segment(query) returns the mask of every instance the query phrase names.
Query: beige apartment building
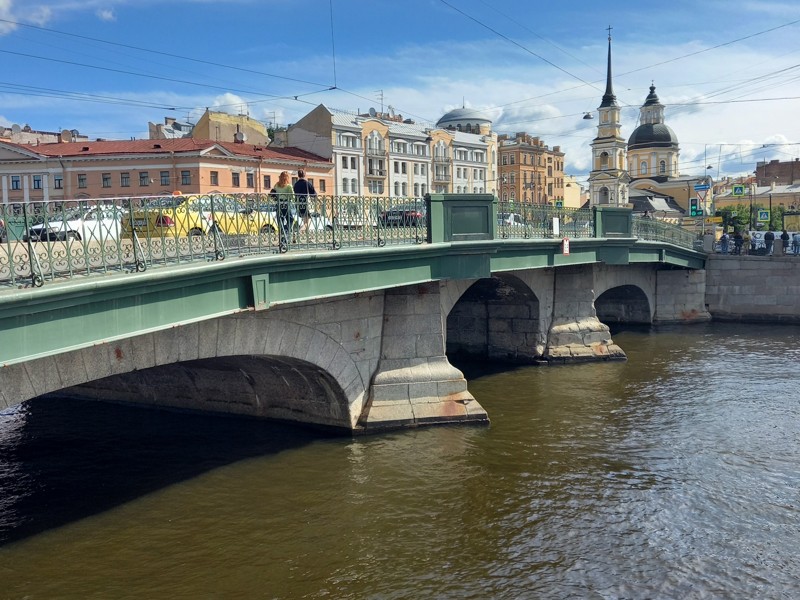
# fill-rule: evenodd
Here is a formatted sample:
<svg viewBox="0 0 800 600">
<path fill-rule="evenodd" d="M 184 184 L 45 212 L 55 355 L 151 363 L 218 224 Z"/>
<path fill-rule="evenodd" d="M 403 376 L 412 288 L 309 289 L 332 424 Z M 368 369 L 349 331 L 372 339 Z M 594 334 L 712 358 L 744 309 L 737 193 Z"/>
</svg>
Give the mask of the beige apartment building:
<svg viewBox="0 0 800 600">
<path fill-rule="evenodd" d="M 386 113 L 371 109 L 365 114 L 348 113 L 320 105 L 288 128 L 283 137 L 277 136 L 275 142 L 302 149 L 332 160 L 335 169 L 333 193 L 342 196 L 393 197 L 422 197 L 428 193 L 496 193 L 497 136 L 491 130 L 491 121 L 479 112 L 469 108 L 460 108 L 448 112 L 434 125 L 422 124 L 395 114 L 391 106 Z"/>
<path fill-rule="evenodd" d="M 168 195 L 178 191 L 184 194 L 268 192 L 277 180 L 279 173 L 286 169 L 296 178 L 298 168 L 304 168 L 320 194 L 330 194 L 333 187 L 333 165 L 329 160 L 298 148 L 277 148 L 252 144 L 184 138 L 178 139 L 114 141 L 84 141 L 29 145 L 0 142 L 0 189 L 2 204 L 76 199 Z"/>
<path fill-rule="evenodd" d="M 537 137 L 521 132 L 512 136 L 504 134 L 498 136 L 498 150 L 500 162 L 498 166 L 500 199 L 520 207 L 540 205 L 563 205 L 565 195 L 564 168 L 564 154 L 558 145 L 551 149 Z"/>
</svg>

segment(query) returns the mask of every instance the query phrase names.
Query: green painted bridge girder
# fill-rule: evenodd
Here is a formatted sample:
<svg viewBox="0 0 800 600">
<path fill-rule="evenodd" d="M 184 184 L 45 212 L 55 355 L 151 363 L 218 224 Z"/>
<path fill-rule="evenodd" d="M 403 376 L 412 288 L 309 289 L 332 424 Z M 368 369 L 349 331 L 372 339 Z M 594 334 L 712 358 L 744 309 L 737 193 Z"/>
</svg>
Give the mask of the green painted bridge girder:
<svg viewBox="0 0 800 600">
<path fill-rule="evenodd" d="M 595 237 L 570 240 L 568 252 L 562 239 L 497 239 L 497 198 L 487 194 L 462 195 L 434 194 L 427 197 L 430 217 L 426 244 L 244 257 L 209 263 L 193 263 L 146 272 L 73 279 L 36 289 L 8 290 L 0 293 L 0 364 L 15 363 L 248 310 L 264 310 L 270 306 L 449 279 L 480 279 L 497 272 L 601 263 L 619 265 L 638 263 L 666 264 L 691 269 L 703 269 L 706 255 L 667 243 L 641 241 L 632 236 L 633 223 L 630 209 L 622 207 L 595 207 L 593 220 Z"/>
<path fill-rule="evenodd" d="M 475 279 L 488 277 L 495 272 L 601 263 L 614 264 L 655 263 L 693 269 L 704 268 L 704 255 L 667 244 L 624 238 L 604 239 L 588 238 L 571 240 L 569 254 L 564 254 L 561 240 L 482 240 L 252 257 L 97 278 L 75 279 L 34 289 L 10 290 L 0 293 L 0 364 L 9 364 L 213 318 L 249 310 L 261 310 L 277 305 L 448 279 Z"/>
</svg>

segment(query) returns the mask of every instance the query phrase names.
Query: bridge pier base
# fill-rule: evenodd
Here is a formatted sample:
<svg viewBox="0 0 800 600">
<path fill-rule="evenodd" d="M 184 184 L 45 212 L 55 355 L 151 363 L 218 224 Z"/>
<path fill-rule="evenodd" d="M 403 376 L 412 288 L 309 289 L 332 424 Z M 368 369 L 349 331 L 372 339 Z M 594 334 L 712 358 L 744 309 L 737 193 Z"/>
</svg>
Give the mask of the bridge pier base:
<svg viewBox="0 0 800 600">
<path fill-rule="evenodd" d="M 594 302 L 594 288 L 586 285 L 586 271 L 578 268 L 560 269 L 555 274 L 553 312 L 553 318 L 549 327 L 547 344 L 543 358 L 548 362 L 559 363 L 601 360 L 621 360 L 627 358 L 623 350 L 612 341 L 609 328 L 597 318 Z"/>
<path fill-rule="evenodd" d="M 441 309 L 439 282 L 386 290 L 384 301 L 384 318 L 382 342 L 379 364 L 370 386 L 369 397 L 358 424 L 361 431 L 369 432 L 379 430 L 401 428 L 438 423 L 461 422 L 489 422 L 487 413 L 468 391 L 466 380 L 461 372 L 450 364 L 445 354 L 444 316 Z"/>
</svg>

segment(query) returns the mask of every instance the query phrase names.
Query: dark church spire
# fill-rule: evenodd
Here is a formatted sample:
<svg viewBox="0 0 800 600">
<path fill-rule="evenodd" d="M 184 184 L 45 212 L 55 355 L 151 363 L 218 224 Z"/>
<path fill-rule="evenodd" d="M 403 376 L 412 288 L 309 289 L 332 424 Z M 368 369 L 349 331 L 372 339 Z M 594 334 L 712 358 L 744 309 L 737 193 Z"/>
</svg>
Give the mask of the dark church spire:
<svg viewBox="0 0 800 600">
<path fill-rule="evenodd" d="M 601 102 L 600 108 L 617 106 L 616 97 L 613 92 L 612 81 L 611 52 L 611 25 L 607 28 L 609 33 L 608 38 L 608 52 L 607 75 L 606 89 Z"/>
</svg>

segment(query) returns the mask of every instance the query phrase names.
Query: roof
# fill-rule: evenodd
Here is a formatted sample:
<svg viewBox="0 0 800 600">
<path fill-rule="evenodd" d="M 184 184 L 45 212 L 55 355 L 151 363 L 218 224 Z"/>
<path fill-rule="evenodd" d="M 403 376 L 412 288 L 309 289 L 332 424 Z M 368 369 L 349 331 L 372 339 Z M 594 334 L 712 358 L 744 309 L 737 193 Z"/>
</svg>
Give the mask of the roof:
<svg viewBox="0 0 800 600">
<path fill-rule="evenodd" d="M 491 119 L 483 113 L 476 109 L 470 108 L 458 108 L 448 112 L 437 121 L 437 127 L 445 127 L 449 124 L 466 123 L 492 123 Z"/>
<path fill-rule="evenodd" d="M 670 213 L 683 214 L 684 210 L 679 206 L 672 196 L 663 196 L 642 190 L 631 189 L 629 193 L 629 201 L 633 206 L 633 212 L 637 213 L 647 211 L 656 214 L 656 213 L 666 215 Z"/>
<path fill-rule="evenodd" d="M 61 143 L 53 143 L 34 145 L 15 144 L 8 142 L 3 143 L 45 157 L 93 157 L 126 154 L 161 154 L 173 152 L 181 154 L 204 153 L 216 147 L 233 155 L 276 160 L 297 160 L 329 163 L 328 159 L 297 148 L 282 148 L 258 145 L 187 138 L 175 138 L 177 139 L 88 141 Z"/>
<path fill-rule="evenodd" d="M 677 145 L 678 141 L 677 137 L 671 128 L 665 124 L 661 123 L 646 123 L 638 126 L 629 137 L 628 144 L 629 151 L 635 147 L 668 146 Z"/>
</svg>

